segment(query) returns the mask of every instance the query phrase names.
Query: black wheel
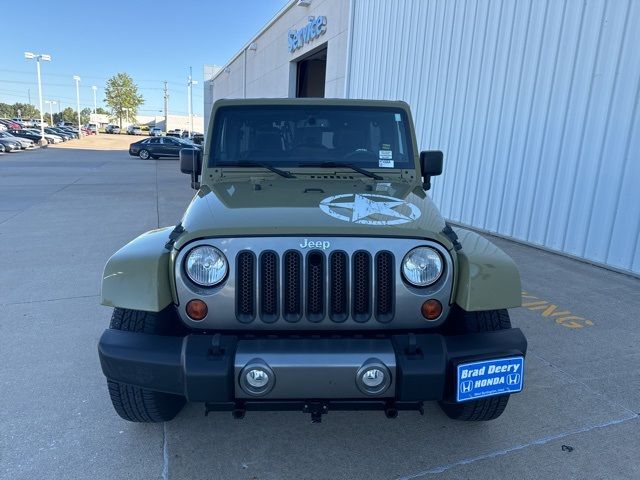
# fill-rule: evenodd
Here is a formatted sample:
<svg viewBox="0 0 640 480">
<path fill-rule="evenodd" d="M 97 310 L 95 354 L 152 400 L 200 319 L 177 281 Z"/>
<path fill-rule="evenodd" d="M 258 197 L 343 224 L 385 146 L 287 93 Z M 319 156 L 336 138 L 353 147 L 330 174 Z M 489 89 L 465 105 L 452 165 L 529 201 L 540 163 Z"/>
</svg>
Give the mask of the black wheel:
<svg viewBox="0 0 640 480">
<path fill-rule="evenodd" d="M 186 401 L 182 396 L 153 391 L 107 379 L 109 393 L 114 409 L 123 419 L 134 422 L 162 422 L 171 420 L 179 413 Z M 171 312 L 167 310 L 157 313 L 115 308 L 111 319 L 110 328 L 120 330 L 154 334 L 169 334 L 174 333 Z"/>
<path fill-rule="evenodd" d="M 509 395 L 503 395 L 460 403 L 439 402 L 440 407 L 449 418 L 465 421 L 486 421 L 498 418 L 504 411 L 507 405 L 509 399 Z M 497 310 L 473 312 L 462 311 L 459 320 L 460 333 L 473 333 L 493 331 L 512 328 L 508 312 L 504 310 Z"/>
<path fill-rule="evenodd" d="M 144 160 L 148 159 L 150 156 L 149 150 L 143 149 L 139 151 L 139 157 Z"/>
</svg>

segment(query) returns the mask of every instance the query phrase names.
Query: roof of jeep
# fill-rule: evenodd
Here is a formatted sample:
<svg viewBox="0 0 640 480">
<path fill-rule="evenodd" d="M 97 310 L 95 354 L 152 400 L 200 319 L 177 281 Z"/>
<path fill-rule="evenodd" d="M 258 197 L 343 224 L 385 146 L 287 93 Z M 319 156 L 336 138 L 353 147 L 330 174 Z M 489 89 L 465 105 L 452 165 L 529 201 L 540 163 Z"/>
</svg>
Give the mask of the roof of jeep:
<svg viewBox="0 0 640 480">
<path fill-rule="evenodd" d="M 409 112 L 409 107 L 406 102 L 397 100 L 393 101 L 387 100 L 348 99 L 333 98 L 251 98 L 247 99 L 221 99 L 216 101 L 213 106 L 213 109 L 224 106 L 249 106 L 253 105 L 257 106 L 268 105 L 324 105 L 347 106 L 390 107 L 405 109 Z"/>
</svg>

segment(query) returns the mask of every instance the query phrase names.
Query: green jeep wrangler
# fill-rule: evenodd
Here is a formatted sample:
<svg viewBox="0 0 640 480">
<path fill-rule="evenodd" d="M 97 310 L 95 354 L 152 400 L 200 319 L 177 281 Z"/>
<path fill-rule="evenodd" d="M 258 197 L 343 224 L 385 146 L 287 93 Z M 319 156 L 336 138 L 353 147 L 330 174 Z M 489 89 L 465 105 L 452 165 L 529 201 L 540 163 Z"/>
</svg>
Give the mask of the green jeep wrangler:
<svg viewBox="0 0 640 480">
<path fill-rule="evenodd" d="M 213 108 L 204 151 L 185 149 L 180 152 L 180 169 L 191 176 L 191 186 L 198 190 L 178 225 L 144 233 L 112 255 L 104 270 L 101 303 L 114 307 L 111 323 L 99 340 L 99 356 L 114 408 L 126 421 L 155 422 L 172 420 L 187 401 L 204 403 L 206 411 L 229 411 L 239 419 L 249 410 L 296 410 L 308 413 L 316 423 L 330 410 L 382 410 L 391 419 L 401 410 L 423 410 L 424 401 L 438 401 L 447 416 L 462 420 L 491 420 L 503 413 L 511 393 L 522 391 L 526 339 L 520 330 L 511 327 L 507 308 L 521 305 L 520 275 L 511 258 L 475 232 L 449 226 L 427 195 L 431 177 L 442 174 L 442 151 L 419 151 L 408 104 L 396 101 L 301 99 L 218 100 Z"/>
</svg>

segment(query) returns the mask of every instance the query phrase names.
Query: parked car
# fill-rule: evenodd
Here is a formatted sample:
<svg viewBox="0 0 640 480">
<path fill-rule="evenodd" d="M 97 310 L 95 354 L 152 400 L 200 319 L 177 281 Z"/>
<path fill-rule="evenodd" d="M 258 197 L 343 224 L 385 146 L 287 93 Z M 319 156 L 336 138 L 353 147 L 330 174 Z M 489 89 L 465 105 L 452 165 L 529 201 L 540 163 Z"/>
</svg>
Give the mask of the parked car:
<svg viewBox="0 0 640 480">
<path fill-rule="evenodd" d="M 131 125 L 127 127 L 127 129 L 126 133 L 129 135 L 141 135 L 142 133 L 142 131 L 138 125 Z"/>
<path fill-rule="evenodd" d="M 20 143 L 22 150 L 35 147 L 34 141 L 32 139 L 15 136 L 8 132 L 0 132 L 0 138 L 6 138 L 10 140 L 14 140 Z"/>
<path fill-rule="evenodd" d="M 206 412 L 234 409 L 238 419 L 248 410 L 300 409 L 316 422 L 333 409 L 358 410 L 381 409 L 392 419 L 400 409 L 423 411 L 423 402 L 437 401 L 447 417 L 462 421 L 490 421 L 502 415 L 511 396 L 522 390 L 527 342 L 522 330 L 512 327 L 507 309 L 522 305 L 520 276 L 516 264 L 506 253 L 476 232 L 446 223 L 428 192 L 433 177 L 443 174 L 442 151 L 418 151 L 409 106 L 400 101 L 308 99 L 232 99 L 216 101 L 212 109 L 206 160 L 199 149 L 181 149 L 180 168 L 196 192 L 177 226 L 147 231 L 116 252 L 104 268 L 101 303 L 115 308 L 110 326 L 99 340 L 98 352 L 114 409 L 124 420 L 162 423 L 173 419 L 188 400 L 206 403 Z"/>
<path fill-rule="evenodd" d="M 5 153 L 5 149 L 3 145 L 0 144 L 0 153 Z"/>
<path fill-rule="evenodd" d="M 85 128 L 93 134 L 97 133 L 98 129 L 98 128 L 97 124 L 93 123 L 89 123 L 85 125 Z"/>
<path fill-rule="evenodd" d="M 60 127 L 74 127 L 74 129 L 77 125 L 77 124 L 73 122 L 61 121 L 62 122 L 58 122 L 57 126 Z"/>
<path fill-rule="evenodd" d="M 43 129 L 45 130 L 44 131 L 49 134 L 56 135 L 60 136 L 64 142 L 65 142 L 72 139 L 73 138 L 69 132 L 67 132 L 55 127 L 47 127 Z"/>
<path fill-rule="evenodd" d="M 41 139 L 39 132 L 36 134 L 26 129 L 22 129 L 18 130 L 9 130 L 8 133 L 10 133 L 14 136 L 18 138 L 24 138 L 32 140 L 34 143 L 39 144 Z M 46 140 L 48 145 L 54 142 L 53 141 L 45 138 L 45 142 Z"/>
<path fill-rule="evenodd" d="M 53 141 L 49 143 L 62 143 L 63 139 L 59 135 L 47 133 L 46 130 L 44 134 L 45 139 L 49 140 L 50 139 Z M 40 136 L 41 133 L 39 129 L 22 129 L 24 130 L 29 133 L 30 133 Z"/>
<path fill-rule="evenodd" d="M 131 144 L 129 148 L 129 154 L 132 156 L 138 156 L 142 159 L 165 157 L 178 157 L 180 149 L 187 148 L 200 148 L 191 142 L 171 137 L 154 137 L 152 138 L 147 138 Z"/>
<path fill-rule="evenodd" d="M 166 135 L 172 137 L 182 138 L 182 134 L 183 130 L 181 129 L 175 129 L 167 131 Z"/>
<path fill-rule="evenodd" d="M 105 127 L 105 133 L 110 134 L 120 134 L 120 127 L 116 125 L 110 124 Z"/>
<path fill-rule="evenodd" d="M 0 119 L 0 124 L 4 125 L 5 126 L 7 130 L 17 129 L 21 129 L 22 127 L 21 125 L 16 122 L 13 121 L 8 119 Z"/>
<path fill-rule="evenodd" d="M 4 147 L 6 152 L 11 152 L 20 151 L 22 148 L 21 143 L 16 139 L 15 139 L 0 137 L 0 142 Z"/>
<path fill-rule="evenodd" d="M 162 129 L 158 127 L 152 127 L 149 131 L 149 136 L 153 136 L 157 137 L 162 136 Z"/>
<path fill-rule="evenodd" d="M 69 134 L 75 139 L 79 138 L 78 130 L 71 127 L 55 127 L 58 128 L 60 130 Z"/>
</svg>

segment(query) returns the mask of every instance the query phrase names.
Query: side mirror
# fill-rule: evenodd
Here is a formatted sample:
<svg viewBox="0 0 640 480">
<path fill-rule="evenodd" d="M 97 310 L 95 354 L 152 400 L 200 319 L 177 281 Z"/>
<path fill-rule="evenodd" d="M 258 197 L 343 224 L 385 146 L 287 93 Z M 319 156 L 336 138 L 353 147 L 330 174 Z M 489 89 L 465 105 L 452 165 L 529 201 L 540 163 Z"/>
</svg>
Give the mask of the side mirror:
<svg viewBox="0 0 640 480">
<path fill-rule="evenodd" d="M 438 176 L 442 174 L 443 164 L 443 151 L 422 151 L 420 154 L 420 163 L 423 179 L 423 188 L 425 191 L 431 189 L 431 184 L 430 180 L 432 176 Z"/>
<path fill-rule="evenodd" d="M 180 169 L 182 173 L 189 174 L 191 175 L 191 186 L 194 190 L 200 188 L 199 176 L 202 168 L 202 151 L 198 149 L 184 148 L 179 151 L 180 165 Z"/>
</svg>

